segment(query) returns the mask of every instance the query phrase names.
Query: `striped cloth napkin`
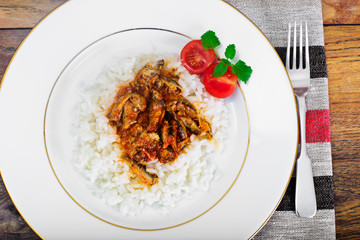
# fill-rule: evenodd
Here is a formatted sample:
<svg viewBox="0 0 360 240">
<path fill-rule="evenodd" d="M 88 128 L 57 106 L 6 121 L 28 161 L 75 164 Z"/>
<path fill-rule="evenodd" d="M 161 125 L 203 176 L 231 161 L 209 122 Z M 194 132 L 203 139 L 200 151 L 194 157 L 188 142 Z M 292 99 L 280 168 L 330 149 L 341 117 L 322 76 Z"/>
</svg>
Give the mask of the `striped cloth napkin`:
<svg viewBox="0 0 360 240">
<path fill-rule="evenodd" d="M 295 183 L 296 179 L 294 174 L 283 199 L 276 211 L 264 228 L 255 236 L 255 239 L 335 239 L 336 235 L 335 228 L 335 217 L 332 174 L 332 166 L 330 136 L 329 102 L 328 97 L 328 83 L 325 56 L 322 13 L 321 0 L 303 0 L 299 1 L 275 0 L 225 0 L 238 9 L 259 27 L 275 48 L 282 60 L 285 62 L 287 41 L 288 23 L 307 21 L 308 25 L 309 33 L 311 80 L 311 87 L 306 100 L 308 110 L 306 114 L 306 138 L 308 155 L 312 159 L 312 163 L 317 202 L 317 213 L 315 217 L 311 219 L 301 218 L 295 214 Z"/>
</svg>

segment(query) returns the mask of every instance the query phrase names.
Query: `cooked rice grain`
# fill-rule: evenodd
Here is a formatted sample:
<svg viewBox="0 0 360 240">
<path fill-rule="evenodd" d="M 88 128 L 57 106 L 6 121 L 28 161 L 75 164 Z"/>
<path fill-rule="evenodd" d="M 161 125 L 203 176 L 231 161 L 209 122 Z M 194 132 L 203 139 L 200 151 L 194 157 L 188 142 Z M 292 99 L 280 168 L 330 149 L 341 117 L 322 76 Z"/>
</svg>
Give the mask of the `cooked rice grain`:
<svg viewBox="0 0 360 240">
<path fill-rule="evenodd" d="M 193 191 L 207 191 L 212 180 L 220 176 L 216 166 L 216 160 L 213 153 L 221 152 L 225 144 L 229 122 L 228 115 L 228 110 L 223 100 L 213 97 L 207 93 L 198 76 L 189 74 L 180 62 L 178 56 L 170 55 L 166 56 L 151 56 L 127 58 L 113 63 L 105 67 L 102 73 L 91 83 L 82 88 L 82 99 L 77 106 L 75 124 L 77 139 L 77 147 L 74 161 L 74 165 L 81 174 L 86 178 L 93 193 L 107 204 L 116 208 L 124 215 L 138 215 L 145 206 L 151 206 L 160 213 L 165 214 L 169 213 L 171 208 L 175 207 L 177 201 L 189 197 Z M 126 84 L 133 80 L 136 72 L 149 61 L 156 61 L 160 59 L 165 59 L 169 67 L 177 67 L 180 74 L 179 84 L 184 88 L 183 96 L 190 100 L 211 123 L 214 137 L 213 141 L 195 139 L 173 163 L 165 164 L 155 161 L 147 163 L 147 170 L 152 173 L 156 173 L 159 177 L 159 183 L 153 186 L 146 186 L 138 182 L 135 175 L 130 173 L 128 165 L 118 159 L 122 154 L 116 143 L 119 139 L 114 128 L 109 125 L 106 115 L 119 86 Z"/>
</svg>

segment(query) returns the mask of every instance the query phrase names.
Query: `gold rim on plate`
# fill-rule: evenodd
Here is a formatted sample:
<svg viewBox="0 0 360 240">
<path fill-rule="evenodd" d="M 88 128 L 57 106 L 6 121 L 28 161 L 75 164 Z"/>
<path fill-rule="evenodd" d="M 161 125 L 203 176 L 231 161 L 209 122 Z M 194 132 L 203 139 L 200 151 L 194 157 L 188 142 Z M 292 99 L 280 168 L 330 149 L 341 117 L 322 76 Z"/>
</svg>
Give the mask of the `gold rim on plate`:
<svg viewBox="0 0 360 240">
<path fill-rule="evenodd" d="M 49 163 L 54 174 L 57 180 L 63 189 L 72 200 L 79 206 L 88 213 L 98 219 L 114 226 L 130 230 L 143 231 L 153 231 L 164 230 L 180 226 L 190 222 L 198 218 L 203 215 L 209 211 L 219 203 L 227 194 L 233 186 L 238 178 L 246 160 L 247 155 L 250 143 L 250 122 L 248 110 L 245 97 L 243 92 L 239 84 L 238 85 L 245 103 L 246 112 L 248 120 L 248 138 L 246 150 L 242 165 L 241 166 L 239 171 L 230 186 L 224 194 L 209 208 L 202 213 L 184 222 L 166 227 L 158 228 L 136 228 L 128 227 L 113 223 L 98 216 L 93 213 L 80 204 L 68 191 L 61 182 L 54 169 L 48 151 L 46 140 L 46 135 L 45 131 L 47 111 L 51 96 L 55 87 L 63 73 L 67 68 L 79 55 L 85 51 L 90 47 L 102 40 L 114 35 L 125 32 L 141 30 L 150 30 L 163 31 L 173 33 L 187 38 L 192 40 L 192 38 L 184 34 L 170 30 L 166 29 L 154 28 L 132 28 L 113 33 L 103 37 L 93 42 L 87 46 L 72 58 L 69 62 L 64 68 L 59 75 L 54 84 L 50 92 L 45 109 L 43 131 L 44 143 L 45 149 Z"/>
</svg>

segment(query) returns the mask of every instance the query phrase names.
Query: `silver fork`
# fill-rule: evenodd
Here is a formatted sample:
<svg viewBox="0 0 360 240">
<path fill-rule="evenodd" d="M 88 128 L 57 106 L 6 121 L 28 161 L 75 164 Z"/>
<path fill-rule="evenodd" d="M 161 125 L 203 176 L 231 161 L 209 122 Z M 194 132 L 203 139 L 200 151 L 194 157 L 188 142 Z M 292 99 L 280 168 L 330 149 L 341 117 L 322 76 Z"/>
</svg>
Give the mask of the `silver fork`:
<svg viewBox="0 0 360 240">
<path fill-rule="evenodd" d="M 300 145 L 301 147 L 299 155 L 297 159 L 296 168 L 296 183 L 295 204 L 296 214 L 301 217 L 312 218 L 316 213 L 316 199 L 313 178 L 311 161 L 307 154 L 306 147 L 306 106 L 305 97 L 310 87 L 310 74 L 309 55 L 308 34 L 307 23 L 305 23 L 305 68 L 303 65 L 303 32 L 302 23 L 300 24 L 299 49 L 299 69 L 296 65 L 297 55 L 297 48 L 296 23 L 294 23 L 293 36 L 293 58 L 292 67 L 290 68 L 291 23 L 289 23 L 287 52 L 286 57 L 286 68 L 293 86 L 294 92 L 298 101 L 298 108 L 300 120 Z"/>
</svg>

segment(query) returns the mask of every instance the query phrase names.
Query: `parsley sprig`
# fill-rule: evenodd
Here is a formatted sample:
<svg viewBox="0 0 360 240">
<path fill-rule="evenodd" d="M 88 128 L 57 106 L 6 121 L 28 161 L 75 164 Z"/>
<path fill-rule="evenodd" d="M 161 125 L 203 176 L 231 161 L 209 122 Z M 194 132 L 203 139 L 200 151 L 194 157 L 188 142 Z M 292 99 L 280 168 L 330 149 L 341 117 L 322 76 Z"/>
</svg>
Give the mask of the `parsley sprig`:
<svg viewBox="0 0 360 240">
<path fill-rule="evenodd" d="M 228 66 L 232 66 L 232 73 L 242 82 L 246 83 L 252 74 L 252 70 L 250 66 L 246 65 L 246 63 L 239 59 L 234 65 L 231 60 L 234 60 L 236 53 L 236 49 L 235 44 L 229 44 L 226 48 L 224 55 L 225 55 L 225 58 L 218 58 L 219 61 L 215 67 L 212 76 L 217 77 L 224 75 L 227 70 Z M 206 32 L 201 36 L 201 40 L 202 46 L 206 49 L 214 49 L 220 45 L 220 42 L 214 31 L 210 30 Z"/>
</svg>

